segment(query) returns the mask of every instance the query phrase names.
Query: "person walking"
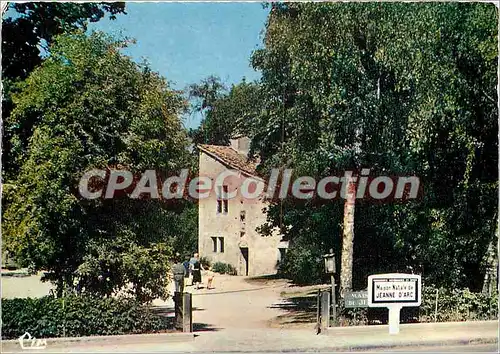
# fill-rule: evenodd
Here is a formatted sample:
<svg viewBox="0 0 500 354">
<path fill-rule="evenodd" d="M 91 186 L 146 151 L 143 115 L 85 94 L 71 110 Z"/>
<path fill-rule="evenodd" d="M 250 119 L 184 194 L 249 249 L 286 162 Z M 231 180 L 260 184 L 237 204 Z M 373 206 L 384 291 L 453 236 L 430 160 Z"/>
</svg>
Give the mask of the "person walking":
<svg viewBox="0 0 500 354">
<path fill-rule="evenodd" d="M 183 264 L 186 272 L 185 275 L 185 286 L 193 285 L 192 284 L 190 280 L 191 280 L 191 274 L 190 261 L 190 257 L 188 256 L 186 256 Z"/>
<path fill-rule="evenodd" d="M 184 279 L 186 274 L 186 270 L 181 260 L 180 256 L 177 252 L 175 259 L 173 260 L 177 263 L 175 263 L 172 269 L 174 282 L 175 286 L 175 292 L 178 293 L 183 293 L 184 289 Z"/>
<path fill-rule="evenodd" d="M 194 285 L 193 276 L 193 267 L 194 265 L 197 261 L 198 253 L 194 253 L 194 254 L 189 260 L 189 282 L 192 287 Z"/>
<path fill-rule="evenodd" d="M 193 258 L 191 259 L 195 261 L 191 264 L 192 273 L 193 277 L 192 284 L 196 286 L 196 289 L 199 289 L 200 285 L 202 282 L 201 275 L 201 271 L 204 270 L 199 259 L 199 257 L 198 253 L 195 253 Z"/>
<path fill-rule="evenodd" d="M 206 274 L 207 278 L 207 290 L 213 289 L 213 281 L 215 274 L 212 267 L 209 267 L 209 268 Z"/>
</svg>

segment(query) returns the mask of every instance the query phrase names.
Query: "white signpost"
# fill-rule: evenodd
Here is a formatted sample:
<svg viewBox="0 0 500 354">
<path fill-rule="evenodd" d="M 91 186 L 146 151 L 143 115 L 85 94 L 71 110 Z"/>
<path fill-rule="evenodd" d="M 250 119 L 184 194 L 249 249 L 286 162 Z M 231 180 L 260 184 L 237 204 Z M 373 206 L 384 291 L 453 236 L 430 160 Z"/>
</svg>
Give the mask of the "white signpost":
<svg viewBox="0 0 500 354">
<path fill-rule="evenodd" d="M 399 334 L 400 311 L 402 307 L 407 307 L 420 306 L 421 302 L 421 275 L 395 273 L 393 274 L 386 274 L 372 275 L 368 277 L 368 307 L 387 307 L 389 310 L 389 334 Z"/>
</svg>

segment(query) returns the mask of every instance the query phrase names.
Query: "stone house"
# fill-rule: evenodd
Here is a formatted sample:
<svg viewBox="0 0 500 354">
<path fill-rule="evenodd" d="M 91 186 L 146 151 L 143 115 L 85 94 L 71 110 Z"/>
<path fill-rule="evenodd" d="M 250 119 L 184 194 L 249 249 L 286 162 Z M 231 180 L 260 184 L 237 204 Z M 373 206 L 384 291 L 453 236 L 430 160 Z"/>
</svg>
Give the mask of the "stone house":
<svg viewBox="0 0 500 354">
<path fill-rule="evenodd" d="M 206 145 L 202 144 L 198 145 L 199 155 L 199 175 L 209 177 L 212 182 L 213 190 L 209 197 L 199 200 L 199 234 L 198 245 L 200 256 L 208 258 L 212 262 L 222 262 L 230 264 L 236 268 L 238 275 L 251 276 L 275 274 L 277 270 L 277 266 L 283 257 L 288 246 L 287 242 L 282 240 L 281 235 L 276 231 L 270 236 L 263 236 L 257 232 L 256 228 L 266 223 L 265 201 L 261 198 L 249 200 L 238 193 L 238 183 L 233 183 L 235 179 L 241 182 L 242 178 L 253 178 L 260 179 L 256 173 L 256 163 L 247 159 L 250 140 L 244 136 L 231 140 L 231 146 Z M 217 181 L 217 176 L 226 171 L 231 171 L 239 177 L 224 178 L 224 182 Z M 237 193 L 233 199 L 225 197 L 233 191 Z"/>
</svg>

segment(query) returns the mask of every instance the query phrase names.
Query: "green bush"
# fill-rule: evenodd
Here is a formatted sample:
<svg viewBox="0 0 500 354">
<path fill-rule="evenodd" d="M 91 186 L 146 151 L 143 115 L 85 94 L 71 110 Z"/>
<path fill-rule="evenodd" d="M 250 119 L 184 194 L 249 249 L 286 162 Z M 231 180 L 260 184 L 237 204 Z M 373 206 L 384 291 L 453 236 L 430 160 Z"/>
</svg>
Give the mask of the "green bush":
<svg viewBox="0 0 500 354">
<path fill-rule="evenodd" d="M 439 289 L 437 307 L 437 319 L 436 316 L 436 287 L 432 285 L 426 285 L 422 287 L 422 302 L 420 307 L 404 307 L 401 311 L 401 323 L 416 322 L 435 322 L 489 320 L 498 319 L 498 296 L 496 293 L 491 296 L 480 293 L 473 293 L 466 289 L 456 289 L 450 290 L 442 288 Z M 380 323 L 386 323 L 388 314 L 387 309 L 381 308 L 367 308 L 345 309 L 342 301 L 339 305 L 339 311 L 340 321 L 342 325 L 364 325 Z"/>
<path fill-rule="evenodd" d="M 236 275 L 237 273 L 236 269 L 230 264 L 225 263 L 221 262 L 217 262 L 213 264 L 212 269 L 215 272 L 222 274 Z"/>
<path fill-rule="evenodd" d="M 288 249 L 284 260 L 280 266 L 279 273 L 286 278 L 291 280 L 296 284 L 300 285 L 317 284 L 322 282 L 324 274 L 322 253 L 318 249 L 305 247 L 300 245 L 295 245 Z"/>
<path fill-rule="evenodd" d="M 201 257 L 200 260 L 200 262 L 204 269 L 208 269 L 211 265 L 211 263 L 209 259 L 205 257 Z"/>
<path fill-rule="evenodd" d="M 473 293 L 466 289 L 455 289 L 451 290 L 440 288 L 438 293 L 436 287 L 432 285 L 425 285 L 422 290 L 422 303 L 420 307 L 420 322 L 434 322 L 436 318 L 435 312 L 436 308 L 436 294 L 438 294 L 437 300 L 437 322 L 476 320 L 489 320 L 498 318 L 498 294 L 495 293 L 490 296 L 480 293 Z"/>
<path fill-rule="evenodd" d="M 73 337 L 99 335 L 112 335 L 125 334 L 152 333 L 168 329 L 168 319 L 153 313 L 150 307 L 140 304 L 134 300 L 121 298 L 101 298 L 86 296 L 72 296 L 64 298 L 58 298 L 48 296 L 34 299 L 30 298 L 2 299 L 2 339 L 12 339 L 17 338 L 27 332 L 38 338 L 59 337 Z"/>
</svg>

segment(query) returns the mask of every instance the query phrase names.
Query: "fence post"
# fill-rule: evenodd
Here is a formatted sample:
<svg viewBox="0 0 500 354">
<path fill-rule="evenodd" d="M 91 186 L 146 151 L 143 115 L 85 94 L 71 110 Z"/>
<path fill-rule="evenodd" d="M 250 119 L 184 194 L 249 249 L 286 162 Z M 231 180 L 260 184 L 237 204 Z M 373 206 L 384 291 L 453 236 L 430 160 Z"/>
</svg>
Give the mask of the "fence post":
<svg viewBox="0 0 500 354">
<path fill-rule="evenodd" d="M 436 289 L 436 293 L 435 308 L 435 322 L 437 322 L 437 317 L 438 313 L 437 311 L 438 307 L 438 303 L 439 289 Z"/>
<path fill-rule="evenodd" d="M 183 329 L 183 300 L 182 293 L 178 292 L 175 292 L 173 298 L 174 302 L 175 314 L 175 327 L 178 331 Z"/>
<path fill-rule="evenodd" d="M 332 296 L 331 297 L 332 311 L 332 315 L 333 321 L 332 319 L 333 326 L 336 326 L 337 324 L 336 299 L 336 286 L 334 276 L 332 273 L 331 278 L 331 283 L 332 287 L 331 292 Z"/>
<path fill-rule="evenodd" d="M 63 337 L 66 337 L 66 330 L 67 314 L 65 308 L 65 303 L 66 297 L 65 286 L 62 291 L 62 307 L 64 316 L 63 329 Z"/>
<path fill-rule="evenodd" d="M 320 322 L 320 300 L 321 292 L 318 288 L 317 294 L 317 298 L 316 307 L 317 311 L 316 312 L 316 324 L 318 332 L 319 333 L 321 327 Z"/>
<path fill-rule="evenodd" d="M 321 329 L 325 329 L 329 327 L 330 317 L 330 291 L 323 291 L 321 295 Z"/>
<path fill-rule="evenodd" d="M 192 311 L 192 294 L 190 293 L 184 293 L 183 295 L 184 299 L 183 300 L 183 304 L 182 308 L 183 316 L 182 328 L 183 332 L 189 332 L 189 333 L 193 332 Z"/>
</svg>

